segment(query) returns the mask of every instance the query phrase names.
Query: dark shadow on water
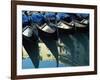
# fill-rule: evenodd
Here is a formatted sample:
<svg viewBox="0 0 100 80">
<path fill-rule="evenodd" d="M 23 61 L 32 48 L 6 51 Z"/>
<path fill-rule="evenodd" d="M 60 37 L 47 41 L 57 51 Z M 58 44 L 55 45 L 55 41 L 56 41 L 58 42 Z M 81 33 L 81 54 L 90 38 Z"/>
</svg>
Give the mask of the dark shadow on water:
<svg viewBox="0 0 100 80">
<path fill-rule="evenodd" d="M 56 37 L 56 32 L 53 34 L 46 33 L 42 31 L 39 30 L 39 36 L 40 38 L 46 46 L 51 52 L 55 58 L 57 63 L 57 68 L 59 66 L 58 53 L 57 45 L 56 41 L 58 41 L 56 39 L 57 35 Z"/>
<path fill-rule="evenodd" d="M 68 50 L 69 49 L 70 50 L 71 58 L 67 58 L 67 56 L 62 57 L 64 56 L 62 56 L 60 59 L 61 61 L 65 63 L 69 63 L 73 65 L 74 66 L 83 66 L 87 65 L 85 66 L 89 65 L 89 39 L 88 35 L 89 35 L 87 31 L 87 33 L 85 32 L 86 33 L 82 32 L 84 33 L 78 32 L 79 33 L 75 32 L 74 34 L 67 34 L 63 33 L 65 34 L 60 34 L 60 39 L 64 44 L 67 48 L 65 49 Z"/>
<path fill-rule="evenodd" d="M 39 51 L 38 43 L 37 39 L 38 41 L 37 37 L 34 36 L 34 35 L 30 38 L 27 37 L 23 35 L 23 45 L 29 56 L 31 60 L 35 67 L 36 68 L 40 67 L 39 66 Z"/>
<path fill-rule="evenodd" d="M 69 35 L 71 34 L 62 33 L 64 34 L 60 34 L 60 38 L 61 42 L 63 42 L 66 47 L 65 46 L 66 51 L 69 49 L 70 49 L 70 51 L 71 57 L 69 58 L 66 56 L 61 58 L 61 61 L 65 63 L 65 64 L 69 63 L 74 66 L 75 65 L 74 58 L 75 54 L 74 53 L 74 48 L 73 41 L 70 37 Z M 68 53 L 66 53 L 66 54 L 67 54 Z M 64 60 L 64 58 L 65 58 L 65 59 Z"/>
<path fill-rule="evenodd" d="M 81 64 L 80 62 L 80 64 L 85 65 L 89 65 L 89 38 L 88 34 L 89 36 L 89 32 L 84 32 L 86 33 L 76 33 L 74 36 L 77 40 L 79 44 L 81 44 L 82 45 L 84 49 L 84 53 L 83 54 L 81 53 L 79 54 L 82 55 L 82 59 L 81 57 L 82 60 L 83 58 L 82 63 L 80 59 Z M 80 46 L 78 50 L 80 50 L 78 51 L 82 52 L 80 48 Z"/>
</svg>

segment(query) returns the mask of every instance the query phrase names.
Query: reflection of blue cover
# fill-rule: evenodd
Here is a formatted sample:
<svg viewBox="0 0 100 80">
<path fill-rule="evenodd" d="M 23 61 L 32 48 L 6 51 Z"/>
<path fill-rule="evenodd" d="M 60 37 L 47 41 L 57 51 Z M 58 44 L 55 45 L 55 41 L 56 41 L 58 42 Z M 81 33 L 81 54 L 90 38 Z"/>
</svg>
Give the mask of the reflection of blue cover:
<svg viewBox="0 0 100 80">
<path fill-rule="evenodd" d="M 37 24 L 40 25 L 44 24 L 45 20 L 43 15 L 39 13 L 36 13 L 32 14 L 31 18 L 32 22 Z"/>
<path fill-rule="evenodd" d="M 47 12 L 49 13 L 45 13 L 44 18 L 45 16 L 45 20 L 48 24 L 49 21 L 54 22 L 55 22 L 56 18 L 56 14 L 52 12 Z"/>
<path fill-rule="evenodd" d="M 45 13 L 44 17 L 45 15 L 45 18 L 56 18 L 56 14 L 52 12 L 48 12 L 50 13 Z"/>
<path fill-rule="evenodd" d="M 66 18 L 67 17 L 71 17 L 66 13 L 58 13 L 57 16 L 57 18 L 62 19 Z"/>
<path fill-rule="evenodd" d="M 53 29 L 55 29 L 56 25 L 56 20 L 57 22 L 56 15 L 54 12 L 47 12 L 47 14 L 46 12 L 44 16 L 45 18 L 46 23 L 50 26 L 48 27 L 51 27 Z"/>
<path fill-rule="evenodd" d="M 65 13 L 58 13 L 56 16 L 58 20 L 63 20 L 69 22 L 73 21 L 72 20 L 71 16 L 69 14 Z"/>
<path fill-rule="evenodd" d="M 76 15 L 81 18 L 86 18 L 90 15 L 88 14 L 86 14 L 78 13 Z"/>
<path fill-rule="evenodd" d="M 22 15 L 22 21 L 23 27 L 28 26 L 30 25 L 29 20 L 30 22 L 30 17 L 25 15 Z"/>
</svg>

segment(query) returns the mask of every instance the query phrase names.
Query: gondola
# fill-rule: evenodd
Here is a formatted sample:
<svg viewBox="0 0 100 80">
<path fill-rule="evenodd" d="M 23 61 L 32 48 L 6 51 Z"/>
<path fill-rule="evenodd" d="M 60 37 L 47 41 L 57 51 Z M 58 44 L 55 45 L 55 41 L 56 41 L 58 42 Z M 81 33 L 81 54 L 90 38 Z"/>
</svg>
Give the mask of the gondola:
<svg viewBox="0 0 100 80">
<path fill-rule="evenodd" d="M 58 36 L 57 35 L 57 29 L 56 28 L 52 28 L 45 23 L 42 27 L 37 26 L 38 34 L 40 38 L 48 38 L 49 39 L 50 38 L 56 40 Z"/>
<path fill-rule="evenodd" d="M 53 28 L 46 24 L 42 25 L 44 26 L 37 26 L 38 33 L 38 37 L 39 36 L 41 40 L 51 52 L 55 58 L 55 59 L 57 63 L 56 67 L 60 66 L 59 65 L 58 54 L 59 56 L 57 45 L 58 47 L 57 42 L 58 38 L 57 29 L 58 28 L 53 27 Z"/>
<path fill-rule="evenodd" d="M 65 33 L 70 34 L 74 33 L 74 29 L 75 31 L 73 22 L 69 24 L 70 23 L 63 21 L 61 21 L 59 22 L 58 23 L 57 29 L 58 27 L 59 34 Z"/>
<path fill-rule="evenodd" d="M 75 32 L 84 32 L 89 31 L 89 24 L 87 19 L 86 21 L 85 19 L 84 23 L 80 22 L 75 20 L 76 21 L 72 21 L 69 23 L 65 21 L 61 21 L 59 22 L 57 27 L 59 31 L 59 33 L 63 33 L 72 34 Z M 86 22 L 86 23 L 85 25 L 85 20 Z"/>
<path fill-rule="evenodd" d="M 75 31 L 78 32 L 88 32 L 89 30 L 89 23 L 87 24 L 82 23 L 81 21 L 79 22 L 80 21 L 75 21 L 74 25 L 75 23 Z M 89 21 L 87 20 L 86 20 L 87 23 Z M 85 21 L 84 21 L 84 22 L 85 22 Z"/>
<path fill-rule="evenodd" d="M 75 13 L 71 13 L 68 15 L 71 15 L 72 19 L 73 22 L 74 20 L 75 30 L 77 32 L 85 32 L 89 31 L 89 14 Z"/>
<path fill-rule="evenodd" d="M 32 27 L 30 26 L 25 26 L 27 27 L 23 28 L 22 38 L 23 37 L 22 39 L 24 40 L 22 40 L 23 46 L 27 52 L 35 68 L 38 68 L 39 66 L 39 52 L 38 41 L 38 37 L 35 32 L 34 32 Z"/>
</svg>

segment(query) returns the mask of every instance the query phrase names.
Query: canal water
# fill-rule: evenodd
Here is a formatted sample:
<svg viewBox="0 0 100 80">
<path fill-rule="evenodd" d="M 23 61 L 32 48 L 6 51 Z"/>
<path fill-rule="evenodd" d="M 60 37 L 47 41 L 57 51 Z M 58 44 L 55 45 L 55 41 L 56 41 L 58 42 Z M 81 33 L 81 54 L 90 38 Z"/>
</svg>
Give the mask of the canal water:
<svg viewBox="0 0 100 80">
<path fill-rule="evenodd" d="M 89 36 L 88 32 L 84 32 L 86 33 L 78 33 L 66 35 L 66 34 L 61 37 L 62 42 L 65 44 L 66 48 L 65 48 L 67 52 L 63 55 L 62 54 L 59 58 L 60 64 L 59 62 L 59 67 L 63 67 L 76 66 L 88 66 L 89 64 Z M 39 64 L 39 68 L 55 68 L 57 63 L 56 64 L 56 60 L 47 60 L 41 61 L 40 59 Z M 22 69 L 29 69 L 34 68 L 34 64 L 32 62 L 30 58 L 26 58 L 28 59 L 22 59 Z"/>
<path fill-rule="evenodd" d="M 56 67 L 56 61 L 54 60 L 50 61 L 40 61 L 39 68 L 52 68 Z M 28 59 L 24 59 L 22 62 L 22 69 L 30 69 L 35 68 L 30 58 L 26 58 Z M 60 67 L 70 66 L 70 64 L 64 65 L 66 64 L 60 63 L 59 66 Z"/>
</svg>

